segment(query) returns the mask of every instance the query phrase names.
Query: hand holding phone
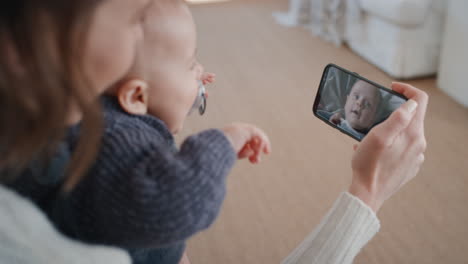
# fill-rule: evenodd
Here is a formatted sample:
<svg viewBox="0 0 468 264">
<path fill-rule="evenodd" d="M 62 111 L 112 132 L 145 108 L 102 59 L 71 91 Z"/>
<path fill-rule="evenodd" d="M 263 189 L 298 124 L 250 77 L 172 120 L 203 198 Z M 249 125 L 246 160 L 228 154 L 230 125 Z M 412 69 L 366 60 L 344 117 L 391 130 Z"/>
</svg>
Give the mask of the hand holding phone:
<svg viewBox="0 0 468 264">
<path fill-rule="evenodd" d="M 354 138 L 360 142 L 372 128 L 387 119 L 393 111 L 407 101 L 406 97 L 371 81 L 355 73 L 349 71 L 333 64 L 329 64 L 325 68 L 313 107 L 313 114 L 329 125 Z"/>
<path fill-rule="evenodd" d="M 417 175 L 425 159 L 425 152 L 427 145 L 424 130 L 424 123 L 428 100 L 428 94 L 410 85 L 401 83 L 392 83 L 392 89 L 405 95 L 409 100 L 395 111 L 387 120 L 373 129 L 360 144 L 355 144 L 352 165 L 353 177 L 349 192 L 359 198 L 377 212 L 384 202 L 399 190 L 409 181 Z"/>
<path fill-rule="evenodd" d="M 314 115 L 333 127 L 350 136 L 362 142 L 354 146 L 354 152 L 352 160 L 353 179 L 348 191 L 365 203 L 372 209 L 377 212 L 384 202 L 397 192 L 400 188 L 417 175 L 425 159 L 425 152 L 427 144 L 424 134 L 424 123 L 428 100 L 428 96 L 425 92 L 407 84 L 393 82 L 391 90 L 335 65 L 331 64 L 325 68 L 313 108 Z"/>
</svg>

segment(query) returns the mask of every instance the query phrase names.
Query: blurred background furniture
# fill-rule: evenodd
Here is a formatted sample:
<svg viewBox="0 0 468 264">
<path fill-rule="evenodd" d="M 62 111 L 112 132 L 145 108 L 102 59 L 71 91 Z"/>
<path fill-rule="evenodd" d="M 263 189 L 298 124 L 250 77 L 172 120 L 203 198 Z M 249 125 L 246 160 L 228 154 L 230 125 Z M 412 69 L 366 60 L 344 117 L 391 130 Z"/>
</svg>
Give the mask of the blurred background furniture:
<svg viewBox="0 0 468 264">
<path fill-rule="evenodd" d="M 346 41 L 352 50 L 394 78 L 405 79 L 435 74 L 438 70 L 440 49 L 444 26 L 446 7 L 446 1 L 434 0 L 347 0 L 347 12 L 353 14 L 360 11 L 360 16 L 352 15 L 347 15 L 347 24 Z"/>
<path fill-rule="evenodd" d="M 441 54 L 441 60 L 439 70 L 437 83 L 440 88 L 458 102 L 467 107 L 468 107 L 468 83 L 467 79 L 468 75 L 468 18 L 467 14 L 468 8 L 468 1 L 464 0 L 451 0 L 449 3 L 448 12 Z"/>
<path fill-rule="evenodd" d="M 278 24 L 288 27 L 299 26 L 303 26 L 311 31 L 313 35 L 319 37 L 338 46 L 340 46 L 344 40 L 345 30 L 345 26 L 346 4 L 345 0 L 289 0 L 289 8 L 287 12 L 274 12 L 273 16 Z"/>
<path fill-rule="evenodd" d="M 284 13 L 274 13 L 273 15 L 278 23 L 285 26 L 303 26 L 311 30 L 314 35 L 340 46 L 344 41 L 356 53 L 382 70 L 392 77 L 398 79 L 408 79 L 436 74 L 439 67 L 439 58 L 446 12 L 447 1 L 437 0 L 289 0 L 289 11 Z"/>
</svg>

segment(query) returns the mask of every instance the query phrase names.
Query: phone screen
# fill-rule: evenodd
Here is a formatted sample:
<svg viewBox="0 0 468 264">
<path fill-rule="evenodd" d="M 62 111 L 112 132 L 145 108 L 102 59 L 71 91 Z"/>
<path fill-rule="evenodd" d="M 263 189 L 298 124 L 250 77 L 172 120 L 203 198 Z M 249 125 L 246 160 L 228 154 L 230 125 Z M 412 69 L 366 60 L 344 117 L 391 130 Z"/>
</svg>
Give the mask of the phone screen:
<svg viewBox="0 0 468 264">
<path fill-rule="evenodd" d="M 404 96 L 371 81 L 355 73 L 349 71 L 333 64 L 329 64 L 325 68 L 313 107 L 313 111 L 314 115 L 328 124 L 346 134 L 360 141 L 367 135 L 372 128 L 387 119 L 393 111 L 408 100 Z"/>
</svg>

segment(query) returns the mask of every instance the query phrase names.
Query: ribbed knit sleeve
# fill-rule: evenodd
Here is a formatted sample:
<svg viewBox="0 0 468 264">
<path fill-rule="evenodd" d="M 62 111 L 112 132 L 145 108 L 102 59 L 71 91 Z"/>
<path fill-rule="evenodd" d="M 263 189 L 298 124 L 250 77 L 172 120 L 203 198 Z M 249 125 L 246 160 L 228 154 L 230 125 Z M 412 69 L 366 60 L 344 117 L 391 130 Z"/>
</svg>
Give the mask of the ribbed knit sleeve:
<svg viewBox="0 0 468 264">
<path fill-rule="evenodd" d="M 281 263 L 286 264 L 325 264 L 348 264 L 352 263 L 354 259 L 364 245 L 368 243 L 380 228 L 380 223 L 374 212 L 358 198 L 348 193 L 343 193 L 316 229 Z"/>
<path fill-rule="evenodd" d="M 86 178 L 67 196 L 57 206 L 58 218 L 63 230 L 72 236 L 86 241 L 114 245 L 129 248 L 144 248 L 168 246 L 184 241 L 196 233 L 210 226 L 218 215 L 225 195 L 225 180 L 236 159 L 236 155 L 229 141 L 220 130 L 208 130 L 192 136 L 185 140 L 178 151 L 172 148 L 165 137 L 141 122 L 117 122 L 105 133 L 99 157 L 94 167 Z"/>
</svg>

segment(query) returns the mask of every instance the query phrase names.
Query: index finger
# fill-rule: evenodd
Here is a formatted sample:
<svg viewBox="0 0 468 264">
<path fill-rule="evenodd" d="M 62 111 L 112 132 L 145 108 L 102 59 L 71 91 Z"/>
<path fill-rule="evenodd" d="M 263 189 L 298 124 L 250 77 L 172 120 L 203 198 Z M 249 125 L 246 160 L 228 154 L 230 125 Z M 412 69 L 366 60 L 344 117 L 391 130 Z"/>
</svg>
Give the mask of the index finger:
<svg viewBox="0 0 468 264">
<path fill-rule="evenodd" d="M 271 153 L 271 143 L 269 138 L 265 132 L 263 130 L 256 128 L 255 132 L 256 136 L 260 139 L 262 147 L 261 151 L 262 151 L 267 154 Z"/>
<path fill-rule="evenodd" d="M 418 104 L 418 108 L 416 113 L 414 119 L 416 122 L 423 123 L 425 118 L 427 108 L 428 100 L 428 94 L 423 91 L 411 85 L 404 83 L 397 82 L 393 82 L 391 87 L 394 91 L 399 93 L 402 94 L 409 99 L 411 99 L 415 100 Z"/>
</svg>

